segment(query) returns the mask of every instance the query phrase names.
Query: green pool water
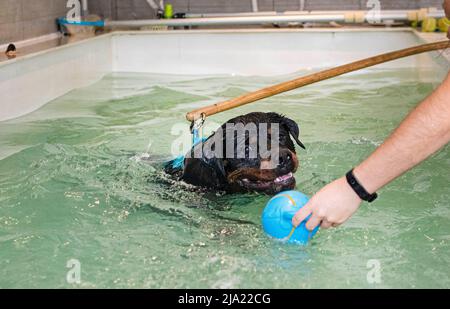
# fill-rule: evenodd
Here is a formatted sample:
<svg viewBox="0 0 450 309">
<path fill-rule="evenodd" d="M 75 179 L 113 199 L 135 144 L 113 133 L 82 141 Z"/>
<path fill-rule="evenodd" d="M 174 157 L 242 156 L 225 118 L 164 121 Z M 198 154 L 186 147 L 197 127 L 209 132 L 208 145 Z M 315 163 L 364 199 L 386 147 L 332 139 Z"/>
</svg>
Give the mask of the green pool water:
<svg viewBox="0 0 450 309">
<path fill-rule="evenodd" d="M 379 200 L 371 205 L 364 204 L 352 219 L 339 229 L 320 231 L 308 246 L 285 245 L 265 237 L 260 224 L 260 216 L 269 196 L 256 194 L 220 195 L 188 191 L 182 184 L 171 183 L 161 172 L 161 163 L 172 156 L 172 143 L 181 137 L 171 133 L 184 132 L 184 140 L 189 138 L 184 114 L 192 109 L 294 77 L 184 76 L 125 74 L 112 74 L 92 86 L 74 91 L 21 118 L 0 123 L 0 288 L 120 288 L 375 288 L 400 287 L 411 288 L 450 288 L 450 146 L 446 147 L 431 158 L 381 191 Z M 311 195 L 329 181 L 339 177 L 375 149 L 410 110 L 437 86 L 445 74 L 435 69 L 371 69 L 294 91 L 209 118 L 207 133 L 231 117 L 253 111 L 276 111 L 284 114 L 298 122 L 307 151 L 299 150 L 300 169 L 296 174 L 298 190 Z M 68 260 L 79 260 L 81 273 L 80 284 L 67 282 Z M 366 280 L 374 259 L 379 265 L 380 281 Z"/>
</svg>

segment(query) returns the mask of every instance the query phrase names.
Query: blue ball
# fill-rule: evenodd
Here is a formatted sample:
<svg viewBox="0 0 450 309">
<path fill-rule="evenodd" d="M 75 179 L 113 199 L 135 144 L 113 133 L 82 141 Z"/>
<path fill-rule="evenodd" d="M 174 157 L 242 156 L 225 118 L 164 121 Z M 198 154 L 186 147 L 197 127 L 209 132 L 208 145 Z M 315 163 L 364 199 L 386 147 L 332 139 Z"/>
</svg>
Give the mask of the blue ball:
<svg viewBox="0 0 450 309">
<path fill-rule="evenodd" d="M 305 225 L 309 217 L 298 226 L 291 235 L 291 233 L 294 227 L 292 224 L 292 219 L 296 212 L 302 208 L 307 203 L 309 199 L 306 195 L 297 191 L 285 191 L 274 196 L 268 203 L 262 214 L 262 222 L 264 231 L 271 237 L 291 243 L 306 245 L 311 238 L 317 233 L 319 227 L 316 227 L 312 232 L 306 229 Z"/>
</svg>

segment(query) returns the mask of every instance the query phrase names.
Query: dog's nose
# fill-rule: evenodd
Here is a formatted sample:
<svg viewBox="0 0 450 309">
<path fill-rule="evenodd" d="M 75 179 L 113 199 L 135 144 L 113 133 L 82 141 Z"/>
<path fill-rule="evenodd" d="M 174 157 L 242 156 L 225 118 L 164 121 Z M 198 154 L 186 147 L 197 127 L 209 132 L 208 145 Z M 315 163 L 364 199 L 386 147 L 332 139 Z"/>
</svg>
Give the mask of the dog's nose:
<svg viewBox="0 0 450 309">
<path fill-rule="evenodd" d="M 292 155 L 290 151 L 287 151 L 285 150 L 280 153 L 280 159 L 279 163 L 281 167 L 290 166 L 288 165 L 292 164 Z"/>
<path fill-rule="evenodd" d="M 288 149 L 284 149 L 280 151 L 279 158 L 279 163 L 277 168 L 279 174 L 283 175 L 296 170 L 297 166 L 296 158 L 292 157 L 295 155 Z"/>
</svg>

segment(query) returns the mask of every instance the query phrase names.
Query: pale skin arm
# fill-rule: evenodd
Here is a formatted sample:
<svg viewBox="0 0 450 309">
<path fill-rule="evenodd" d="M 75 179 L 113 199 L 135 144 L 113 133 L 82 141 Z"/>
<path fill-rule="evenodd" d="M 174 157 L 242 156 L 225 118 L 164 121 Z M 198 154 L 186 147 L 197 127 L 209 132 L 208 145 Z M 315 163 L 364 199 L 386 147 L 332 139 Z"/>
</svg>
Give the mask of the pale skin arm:
<svg viewBox="0 0 450 309">
<path fill-rule="evenodd" d="M 450 141 L 450 73 L 442 84 L 418 106 L 414 109 L 385 142 L 369 157 L 354 169 L 354 175 L 369 193 L 375 192 L 424 160 L 444 146 Z M 323 228 L 335 227 L 344 223 L 356 212 L 362 201 L 347 183 L 346 178 L 342 177 L 327 185 L 314 195 L 308 203 L 293 217 L 293 223 L 296 227 L 311 214 L 306 226 L 310 231 L 319 225 Z"/>
</svg>

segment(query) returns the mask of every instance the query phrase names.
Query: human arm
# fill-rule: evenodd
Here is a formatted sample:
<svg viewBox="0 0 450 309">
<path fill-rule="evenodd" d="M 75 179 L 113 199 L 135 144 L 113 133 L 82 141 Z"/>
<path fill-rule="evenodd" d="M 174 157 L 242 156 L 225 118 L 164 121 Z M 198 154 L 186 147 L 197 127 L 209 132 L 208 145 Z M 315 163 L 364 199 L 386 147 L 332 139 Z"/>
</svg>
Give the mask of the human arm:
<svg viewBox="0 0 450 309">
<path fill-rule="evenodd" d="M 450 73 L 442 84 L 428 97 L 408 115 L 402 123 L 380 147 L 364 161 L 354 169 L 354 174 L 358 181 L 369 193 L 373 193 L 418 164 L 434 153 L 450 141 Z M 294 216 L 293 221 L 294 226 L 298 226 L 301 222 L 311 214 L 306 226 L 310 231 L 319 225 L 324 228 L 340 225 L 350 218 L 357 209 L 361 203 L 361 199 L 348 184 L 344 176 L 324 187 Z"/>
</svg>

